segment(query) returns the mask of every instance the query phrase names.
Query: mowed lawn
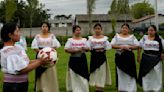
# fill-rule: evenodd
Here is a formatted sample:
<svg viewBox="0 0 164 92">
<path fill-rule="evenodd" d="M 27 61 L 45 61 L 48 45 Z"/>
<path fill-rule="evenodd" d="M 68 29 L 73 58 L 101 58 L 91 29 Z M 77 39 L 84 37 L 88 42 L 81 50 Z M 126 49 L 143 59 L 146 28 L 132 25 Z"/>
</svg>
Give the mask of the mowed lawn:
<svg viewBox="0 0 164 92">
<path fill-rule="evenodd" d="M 65 82 L 66 76 L 67 67 L 69 56 L 69 54 L 65 53 L 64 49 L 63 49 L 64 47 L 63 46 L 57 50 L 58 52 L 59 59 L 57 64 L 55 65 L 57 66 L 58 80 L 60 91 L 61 92 L 66 92 Z M 104 92 L 117 92 L 117 88 L 114 86 L 116 85 L 115 80 L 115 65 L 114 61 L 115 55 L 115 50 L 110 50 L 106 52 L 108 53 L 107 54 L 108 64 L 110 67 L 112 78 L 112 85 L 110 86 L 106 86 Z M 33 92 L 34 86 L 34 71 L 33 71 L 29 73 L 29 92 Z M 28 51 L 27 52 L 30 58 L 31 59 L 35 59 L 35 52 L 29 48 L 28 47 Z M 0 92 L 2 92 L 2 74 L 0 71 Z M 87 54 L 88 62 L 88 66 L 89 68 L 90 55 L 89 51 Z M 90 92 L 94 92 L 95 90 L 95 88 L 94 87 L 90 87 Z M 138 85 L 138 92 L 142 92 L 141 88 Z M 136 63 L 137 65 L 137 71 L 138 69 L 138 63 Z"/>
</svg>

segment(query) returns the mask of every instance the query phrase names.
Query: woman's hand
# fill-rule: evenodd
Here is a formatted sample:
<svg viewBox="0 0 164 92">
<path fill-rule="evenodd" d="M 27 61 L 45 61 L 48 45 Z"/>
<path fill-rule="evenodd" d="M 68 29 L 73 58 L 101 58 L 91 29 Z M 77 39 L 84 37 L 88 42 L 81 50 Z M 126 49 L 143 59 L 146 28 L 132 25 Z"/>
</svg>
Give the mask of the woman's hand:
<svg viewBox="0 0 164 92">
<path fill-rule="evenodd" d="M 34 60 L 25 68 L 20 71 L 20 75 L 21 74 L 27 73 L 40 66 L 44 64 L 50 63 L 48 61 L 52 60 L 48 57 L 44 57 L 46 58 L 42 58 Z"/>
<path fill-rule="evenodd" d="M 138 49 L 138 46 L 132 45 L 129 45 L 125 46 L 120 46 L 119 48 L 122 50 L 134 50 Z"/>
<path fill-rule="evenodd" d="M 84 50 L 81 48 L 68 48 L 70 49 L 65 49 L 66 52 L 69 53 L 73 54 L 82 52 Z"/>
<path fill-rule="evenodd" d="M 129 46 L 120 46 L 120 49 L 123 50 L 130 50 Z"/>
<path fill-rule="evenodd" d="M 162 52 L 161 56 L 161 60 L 164 61 L 164 54 Z"/>
<path fill-rule="evenodd" d="M 141 62 L 141 58 L 139 54 L 137 57 L 137 62 L 140 63 Z"/>
<path fill-rule="evenodd" d="M 137 58 L 137 62 L 140 63 L 141 61 L 141 48 L 138 48 L 137 51 L 137 56 L 138 54 Z"/>
<path fill-rule="evenodd" d="M 50 63 L 50 62 L 53 60 L 48 57 L 43 58 L 44 56 L 43 57 L 39 59 L 41 65 Z"/>
<path fill-rule="evenodd" d="M 133 50 L 137 50 L 139 47 L 140 46 L 130 45 L 129 44 L 129 49 Z"/>
<path fill-rule="evenodd" d="M 85 51 L 83 52 L 88 51 L 90 50 L 90 49 L 86 47 L 82 47 L 82 51 Z"/>
<path fill-rule="evenodd" d="M 78 52 L 83 52 L 84 50 L 84 48 L 75 48 L 75 50 L 74 48 L 75 52 L 80 53 Z"/>
<path fill-rule="evenodd" d="M 95 52 L 104 52 L 104 48 L 99 48 L 95 50 L 97 51 Z"/>
<path fill-rule="evenodd" d="M 37 54 L 40 50 L 38 49 L 34 49 L 34 50 Z"/>
</svg>

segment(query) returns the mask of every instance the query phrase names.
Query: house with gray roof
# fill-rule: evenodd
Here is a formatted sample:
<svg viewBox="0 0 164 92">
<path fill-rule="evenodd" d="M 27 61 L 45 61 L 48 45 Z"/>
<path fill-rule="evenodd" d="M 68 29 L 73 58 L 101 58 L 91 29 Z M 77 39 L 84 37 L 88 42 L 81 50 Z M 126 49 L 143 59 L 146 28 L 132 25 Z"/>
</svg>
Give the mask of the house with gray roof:
<svg viewBox="0 0 164 92">
<path fill-rule="evenodd" d="M 93 27 L 96 23 L 100 23 L 102 25 L 104 34 L 108 34 L 112 32 L 112 17 L 113 19 L 112 15 L 108 14 L 92 14 L 92 29 Z M 89 32 L 89 16 L 86 14 L 77 14 L 75 17 L 78 25 L 81 26 L 83 32 L 81 33 L 85 34 L 88 34 Z M 132 22 L 132 18 L 133 19 L 131 15 L 117 15 L 119 16 L 115 16 L 116 23 L 116 27 L 115 28 L 116 32 L 119 32 L 121 28 L 121 25 L 125 23 L 128 23 L 130 26 Z M 92 32 L 93 34 L 93 31 Z"/>
<path fill-rule="evenodd" d="M 145 28 L 151 25 L 155 25 L 155 15 L 154 14 L 152 15 L 148 15 L 139 19 L 136 19 L 132 21 L 133 26 L 134 28 L 139 27 Z M 158 14 L 158 21 L 159 25 L 164 23 L 164 14 Z"/>
</svg>

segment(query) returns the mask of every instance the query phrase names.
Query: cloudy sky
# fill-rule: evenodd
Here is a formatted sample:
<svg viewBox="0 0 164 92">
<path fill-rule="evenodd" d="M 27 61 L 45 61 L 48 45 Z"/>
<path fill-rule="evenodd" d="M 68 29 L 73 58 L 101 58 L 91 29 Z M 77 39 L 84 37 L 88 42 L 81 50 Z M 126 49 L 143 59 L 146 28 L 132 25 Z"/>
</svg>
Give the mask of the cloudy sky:
<svg viewBox="0 0 164 92">
<path fill-rule="evenodd" d="M 87 6 L 86 1 L 88 0 L 39 0 L 41 4 L 42 3 L 46 5 L 45 8 L 46 6 L 46 8 L 51 10 L 50 13 L 51 14 L 54 16 L 54 15 L 63 14 L 69 15 L 70 14 L 74 15 L 77 14 L 85 14 L 87 13 L 86 4 Z M 106 14 L 109 10 L 111 8 L 109 8 L 112 1 L 113 0 L 97 0 L 96 3 L 96 8 L 94 12 L 95 13 L 104 14 L 104 13 Z M 158 10 L 161 14 L 161 12 L 164 13 L 164 0 L 158 0 Z M 134 3 L 144 1 L 142 0 L 130 0 L 131 3 Z M 155 0 L 148 0 L 153 6 L 153 4 Z M 0 0 L 1 1 L 3 0 Z"/>
<path fill-rule="evenodd" d="M 47 6 L 45 7 L 51 9 L 50 13 L 54 15 L 61 14 L 67 14 L 65 15 L 71 14 L 75 15 L 76 14 L 85 14 L 87 13 L 86 4 L 87 6 L 86 1 L 88 0 L 38 0 L 41 2 L 45 4 Z M 106 14 L 109 10 L 111 8 L 109 8 L 112 1 L 113 0 L 97 0 L 96 3 L 96 8 L 94 12 L 95 13 L 104 14 L 104 13 Z M 158 10 L 161 14 L 161 12 L 164 13 L 164 0 L 157 0 L 159 1 L 158 4 Z M 141 2 L 143 0 L 130 0 L 131 3 Z M 152 5 L 153 5 L 154 1 L 155 0 L 149 0 Z"/>
<path fill-rule="evenodd" d="M 60 14 L 67 14 L 65 15 L 71 14 L 75 15 L 76 14 L 86 14 L 87 12 L 87 6 L 86 1 L 88 0 L 39 0 L 40 2 L 45 3 L 46 7 L 46 8 L 50 8 L 51 9 L 51 13 L 55 15 Z M 111 1 L 112 0 L 97 0 L 96 3 L 96 8 L 94 13 L 106 13 L 108 12 Z"/>
</svg>

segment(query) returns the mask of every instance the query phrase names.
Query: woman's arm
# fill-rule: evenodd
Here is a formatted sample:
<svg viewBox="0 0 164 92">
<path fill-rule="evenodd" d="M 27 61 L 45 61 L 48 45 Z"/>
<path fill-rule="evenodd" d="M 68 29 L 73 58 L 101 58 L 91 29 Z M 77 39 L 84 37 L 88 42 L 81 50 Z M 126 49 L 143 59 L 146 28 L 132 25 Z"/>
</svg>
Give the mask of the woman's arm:
<svg viewBox="0 0 164 92">
<path fill-rule="evenodd" d="M 33 49 L 37 54 L 39 51 L 39 49 Z"/>
<path fill-rule="evenodd" d="M 161 60 L 164 61 L 164 53 L 162 53 L 161 56 Z"/>
<path fill-rule="evenodd" d="M 73 54 L 77 53 L 82 52 L 82 49 L 76 49 L 68 48 L 70 49 L 65 49 L 65 52 Z"/>
<path fill-rule="evenodd" d="M 22 74 L 27 73 L 33 70 L 34 69 L 35 69 L 41 65 L 46 63 L 49 59 L 47 58 L 43 59 L 41 59 L 31 60 L 28 66 L 20 71 L 19 74 Z"/>
<path fill-rule="evenodd" d="M 128 50 L 130 49 L 129 46 L 124 46 L 112 45 L 112 48 L 115 49 Z"/>
<path fill-rule="evenodd" d="M 140 56 L 141 52 L 142 49 L 139 47 L 137 51 L 137 62 L 140 63 L 141 59 L 141 54 Z"/>
<path fill-rule="evenodd" d="M 136 50 L 140 47 L 133 45 L 128 46 L 128 48 L 132 50 Z"/>
<path fill-rule="evenodd" d="M 87 52 L 91 50 L 90 48 L 85 47 L 81 49 L 84 51 Z"/>
<path fill-rule="evenodd" d="M 112 48 L 115 49 L 116 49 L 129 50 L 129 49 L 134 50 L 138 49 L 138 46 L 132 45 L 126 46 L 122 46 L 112 45 Z"/>
<path fill-rule="evenodd" d="M 112 45 L 112 48 L 115 49 L 122 49 L 122 46 Z"/>
</svg>

